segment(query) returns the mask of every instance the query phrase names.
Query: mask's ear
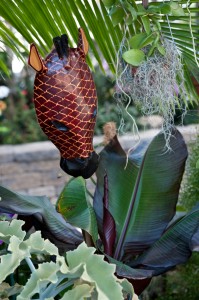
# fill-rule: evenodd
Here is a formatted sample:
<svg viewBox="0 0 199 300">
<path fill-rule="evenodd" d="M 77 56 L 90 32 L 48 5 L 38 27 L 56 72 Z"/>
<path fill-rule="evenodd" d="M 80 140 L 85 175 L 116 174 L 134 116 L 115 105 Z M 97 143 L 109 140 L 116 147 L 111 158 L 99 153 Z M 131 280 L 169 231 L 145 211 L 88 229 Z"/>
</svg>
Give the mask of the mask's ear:
<svg viewBox="0 0 199 300">
<path fill-rule="evenodd" d="M 35 71 L 40 72 L 46 69 L 46 68 L 40 55 L 34 43 L 33 42 L 30 46 L 30 52 L 28 60 L 28 63 Z"/>
<path fill-rule="evenodd" d="M 86 56 L 87 54 L 89 49 L 89 45 L 85 34 L 82 28 L 79 28 L 79 33 L 78 44 L 78 48 L 81 48 L 83 51 Z"/>
</svg>

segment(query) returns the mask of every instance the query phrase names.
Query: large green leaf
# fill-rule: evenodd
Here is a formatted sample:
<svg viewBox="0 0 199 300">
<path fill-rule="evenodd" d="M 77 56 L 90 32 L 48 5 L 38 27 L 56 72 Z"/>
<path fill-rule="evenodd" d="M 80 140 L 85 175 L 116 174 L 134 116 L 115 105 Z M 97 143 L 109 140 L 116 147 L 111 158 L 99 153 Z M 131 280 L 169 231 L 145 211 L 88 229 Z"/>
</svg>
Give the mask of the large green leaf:
<svg viewBox="0 0 199 300">
<path fill-rule="evenodd" d="M 81 177 L 78 177 L 69 181 L 67 185 L 64 188 L 59 197 L 57 204 L 57 209 L 66 220 L 68 222 L 72 225 L 80 228 L 90 233 L 92 237 L 94 242 L 96 242 L 98 238 L 98 232 L 96 220 L 95 213 L 88 197 L 85 180 Z"/>
<path fill-rule="evenodd" d="M 169 228 L 157 242 L 150 248 L 146 251 L 136 260 L 129 265 L 134 267 L 142 265 L 143 269 L 153 269 L 153 276 L 158 275 L 167 271 L 175 266 L 179 264 L 185 263 L 191 255 L 192 251 L 199 251 L 199 204 L 193 210 L 175 224 Z"/>
<path fill-rule="evenodd" d="M 29 220 L 33 219 L 33 225 L 35 225 L 37 229 L 42 231 L 43 236 L 48 238 L 54 243 L 55 243 L 60 250 L 63 251 L 76 248 L 76 246 L 82 242 L 82 237 L 80 233 L 73 227 L 63 219 L 63 218 L 55 209 L 48 198 L 44 196 L 33 196 L 23 195 L 12 191 L 0 185 L 0 195 L 1 199 L 0 204 L 0 211 L 2 212 L 18 214 L 23 216 L 27 216 Z"/>
<path fill-rule="evenodd" d="M 103 235 L 102 229 L 103 213 L 102 209 L 103 187 L 103 177 L 106 169 L 109 182 L 109 210 L 115 220 L 117 236 L 116 241 L 114 258 L 124 261 L 139 253 L 143 252 L 147 248 L 160 237 L 175 213 L 175 209 L 178 198 L 179 189 L 187 153 L 186 145 L 181 135 L 177 130 L 173 129 L 170 141 L 171 151 L 165 151 L 165 139 L 162 133 L 156 136 L 146 150 L 147 143 L 140 145 L 129 157 L 127 168 L 125 169 L 126 156 L 119 143 L 116 138 L 109 145 L 104 148 L 100 154 L 100 163 L 97 172 L 97 187 L 94 199 L 94 207 L 97 217 L 101 234 Z"/>
</svg>

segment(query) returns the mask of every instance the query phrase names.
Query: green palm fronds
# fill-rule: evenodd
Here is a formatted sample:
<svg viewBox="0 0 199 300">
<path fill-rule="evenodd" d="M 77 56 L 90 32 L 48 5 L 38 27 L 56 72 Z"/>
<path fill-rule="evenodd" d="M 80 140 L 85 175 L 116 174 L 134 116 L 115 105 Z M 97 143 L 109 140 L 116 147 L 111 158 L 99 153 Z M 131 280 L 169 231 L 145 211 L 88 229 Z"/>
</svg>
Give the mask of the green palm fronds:
<svg viewBox="0 0 199 300">
<path fill-rule="evenodd" d="M 28 53 L 29 49 L 28 43 L 36 43 L 42 56 L 46 55 L 52 47 L 52 38 L 65 33 L 69 36 L 69 41 L 71 46 L 75 46 L 77 39 L 77 28 L 82 27 L 86 34 L 90 47 L 90 57 L 88 57 L 88 62 L 92 68 L 91 56 L 94 56 L 102 71 L 105 71 L 103 65 L 103 60 L 107 63 L 111 72 L 115 75 L 116 69 L 116 58 L 119 47 L 124 35 L 124 29 L 126 23 L 128 28 L 127 34 L 131 38 L 135 33 L 142 32 L 143 28 L 147 30 L 148 20 L 158 26 L 161 30 L 161 32 L 166 38 L 174 40 L 178 48 L 181 53 L 189 72 L 186 72 L 187 80 L 191 82 L 190 76 L 194 76 L 199 82 L 199 32 L 198 27 L 199 1 L 194 0 L 168 1 L 163 1 L 159 2 L 147 1 L 150 8 L 144 15 L 140 10 L 139 5 L 143 1 L 125 0 L 108 1 L 114 5 L 110 8 L 104 7 L 107 1 L 99 0 L 73 0 L 25 0 L 0 0 L 0 40 L 6 45 L 19 57 L 23 59 L 23 52 Z M 23 38 L 24 42 L 13 33 L 13 27 Z M 193 86 L 188 83 L 193 94 L 196 100 L 197 96 L 194 91 Z M 172 4 L 172 14 L 168 13 Z M 161 12 L 156 13 L 161 5 Z M 175 9 L 175 5 L 183 10 Z M 129 11 L 125 8 L 131 6 Z"/>
</svg>

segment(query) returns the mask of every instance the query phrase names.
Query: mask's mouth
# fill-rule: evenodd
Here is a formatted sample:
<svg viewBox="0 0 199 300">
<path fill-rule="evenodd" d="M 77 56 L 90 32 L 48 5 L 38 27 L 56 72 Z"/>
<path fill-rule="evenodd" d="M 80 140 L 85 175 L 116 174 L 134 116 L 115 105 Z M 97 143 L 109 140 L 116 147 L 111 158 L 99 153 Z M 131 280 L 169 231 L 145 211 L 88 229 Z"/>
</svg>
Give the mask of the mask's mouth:
<svg viewBox="0 0 199 300">
<path fill-rule="evenodd" d="M 64 171 L 68 174 L 74 177 L 82 176 L 85 180 L 86 179 L 92 176 L 93 174 L 97 169 L 99 162 L 99 158 L 98 154 L 95 153 L 97 152 L 92 152 L 88 158 L 77 158 L 69 160 L 70 159 L 62 158 L 61 156 L 60 165 L 61 167 L 63 171 Z"/>
</svg>

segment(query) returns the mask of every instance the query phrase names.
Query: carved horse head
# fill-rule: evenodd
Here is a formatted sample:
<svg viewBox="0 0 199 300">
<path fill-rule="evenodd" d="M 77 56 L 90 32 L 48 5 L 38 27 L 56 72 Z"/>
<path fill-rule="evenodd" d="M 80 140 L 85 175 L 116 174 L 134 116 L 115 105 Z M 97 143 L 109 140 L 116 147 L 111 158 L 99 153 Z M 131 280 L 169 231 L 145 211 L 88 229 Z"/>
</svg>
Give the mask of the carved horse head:
<svg viewBox="0 0 199 300">
<path fill-rule="evenodd" d="M 38 121 L 43 131 L 59 150 L 61 155 L 60 166 L 67 173 L 75 177 L 80 176 L 88 178 L 96 171 L 98 164 L 98 157 L 93 148 L 93 137 L 97 111 L 97 98 L 95 86 L 90 70 L 86 63 L 85 58 L 88 51 L 88 43 L 81 27 L 79 30 L 79 38 L 77 48 L 68 48 L 68 37 L 65 35 L 53 39 L 54 44 L 54 48 L 47 57 L 43 60 L 34 44 L 30 45 L 29 65 L 37 72 L 34 84 L 34 102 Z"/>
</svg>

